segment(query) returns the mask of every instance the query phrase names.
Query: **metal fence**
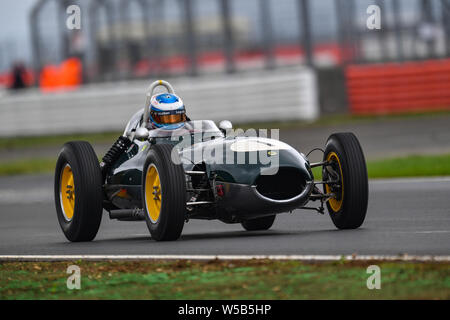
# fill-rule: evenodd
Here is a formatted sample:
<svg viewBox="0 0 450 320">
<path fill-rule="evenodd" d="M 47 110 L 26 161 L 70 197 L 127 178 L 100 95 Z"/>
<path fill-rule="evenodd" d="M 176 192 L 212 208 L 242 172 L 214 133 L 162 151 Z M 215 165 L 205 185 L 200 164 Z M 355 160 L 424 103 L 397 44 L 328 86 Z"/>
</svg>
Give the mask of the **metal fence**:
<svg viewBox="0 0 450 320">
<path fill-rule="evenodd" d="M 83 60 L 85 81 L 97 81 L 228 72 L 228 73 L 256 69 L 271 69 L 303 64 L 319 67 L 355 63 L 364 63 L 442 58 L 448 57 L 450 53 L 450 0 L 205 0 L 38 0 L 30 17 L 34 63 L 35 70 L 39 70 L 46 64 L 59 62 L 70 56 L 78 56 Z M 68 30 L 65 26 L 67 5 L 78 4 L 81 9 L 81 30 Z M 381 30 L 371 30 L 366 27 L 367 7 L 374 4 L 381 9 Z"/>
</svg>

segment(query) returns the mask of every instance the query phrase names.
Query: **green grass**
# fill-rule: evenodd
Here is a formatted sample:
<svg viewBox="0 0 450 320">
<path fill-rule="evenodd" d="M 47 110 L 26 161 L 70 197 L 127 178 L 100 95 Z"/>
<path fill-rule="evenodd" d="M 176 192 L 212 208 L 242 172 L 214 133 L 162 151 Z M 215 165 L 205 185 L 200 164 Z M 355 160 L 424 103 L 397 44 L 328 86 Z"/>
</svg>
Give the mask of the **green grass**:
<svg viewBox="0 0 450 320">
<path fill-rule="evenodd" d="M 367 164 L 369 178 L 384 178 L 407 177 L 442 176 L 450 176 L 450 154 L 442 155 L 417 155 L 379 160 L 368 161 Z M 11 162 L 0 162 L 0 176 L 39 173 L 48 173 L 54 170 L 56 159 L 52 158 L 39 158 L 35 159 L 29 159 Z M 312 168 L 316 181 L 321 179 L 321 168 Z"/>
<path fill-rule="evenodd" d="M 55 262 L 51 263 L 23 262 L 6 262 L 0 264 L 0 299 L 450 299 L 450 263 L 357 262 L 309 263 L 293 261 L 252 260 L 248 261 L 218 261 L 196 262 L 181 260 L 176 261 L 106 262 Z M 81 290 L 68 290 L 66 286 L 67 275 L 66 270 L 70 264 L 77 264 L 81 269 Z M 365 270 L 369 264 L 377 264 L 381 269 L 381 290 L 369 290 L 366 286 L 368 275 Z"/>
<path fill-rule="evenodd" d="M 47 136 L 31 136 L 8 138 L 0 138 L 0 150 L 12 150 L 33 147 L 57 146 L 61 146 L 68 141 L 78 140 L 82 140 L 89 141 L 93 144 L 100 143 L 113 143 L 123 132 L 105 132 L 103 133 L 72 134 L 55 135 Z"/>
<path fill-rule="evenodd" d="M 424 117 L 433 117 L 446 116 L 450 115 L 450 110 L 441 110 L 443 111 L 421 112 L 414 112 L 391 114 L 369 115 L 336 114 L 324 115 L 316 120 L 312 121 L 299 120 L 279 121 L 265 122 L 243 123 L 235 126 L 245 129 L 254 128 L 268 128 L 291 129 L 311 127 L 326 127 L 339 125 L 381 121 L 399 121 Z"/>
<path fill-rule="evenodd" d="M 322 116 L 318 119 L 314 121 L 306 121 L 298 120 L 278 122 L 235 123 L 235 127 L 244 129 L 255 128 L 276 128 L 283 129 L 328 126 L 351 123 L 379 121 L 403 120 L 418 117 L 433 117 L 445 115 L 450 115 L 450 111 L 435 111 L 433 112 L 418 112 L 383 115 L 354 115 L 346 114 L 328 115 Z M 89 141 L 93 144 L 104 143 L 111 143 L 116 140 L 118 136 L 123 133 L 117 132 L 92 133 L 80 134 L 70 134 L 39 136 L 31 136 L 8 138 L 0 138 L 0 150 L 11 150 L 32 147 L 55 146 L 60 146 L 68 141 L 75 140 L 84 140 Z"/>
<path fill-rule="evenodd" d="M 441 155 L 415 155 L 379 160 L 367 161 L 367 167 L 369 178 L 387 178 L 410 177 L 446 176 L 450 175 L 450 154 L 445 154 Z M 317 167 L 313 169 L 313 173 L 316 180 L 321 180 L 321 167 Z"/>
<path fill-rule="evenodd" d="M 56 163 L 56 159 L 50 158 L 37 158 L 33 159 L 28 159 L 20 160 L 12 162 L 0 162 L 0 176 L 5 176 L 25 174 L 31 174 L 52 172 L 54 170 Z"/>
<path fill-rule="evenodd" d="M 424 176 L 441 176 L 450 175 L 450 154 L 446 154 L 442 155 L 435 155 L 431 156 L 425 155 L 413 155 L 406 157 L 388 159 L 369 162 L 368 169 L 369 178 L 380 178 L 401 177 Z"/>
</svg>

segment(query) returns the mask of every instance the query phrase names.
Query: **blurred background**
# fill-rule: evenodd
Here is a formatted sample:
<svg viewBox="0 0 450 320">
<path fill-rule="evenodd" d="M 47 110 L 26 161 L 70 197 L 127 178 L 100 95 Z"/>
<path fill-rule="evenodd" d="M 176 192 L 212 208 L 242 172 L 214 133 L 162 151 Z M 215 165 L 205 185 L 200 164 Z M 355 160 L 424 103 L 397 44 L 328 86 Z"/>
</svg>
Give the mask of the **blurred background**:
<svg viewBox="0 0 450 320">
<path fill-rule="evenodd" d="M 405 120 L 384 130 L 386 136 L 374 138 L 374 133 L 385 125 L 372 124 L 374 130 L 356 132 L 373 139 L 365 141 L 370 153 L 374 145 L 394 136 L 400 139 L 393 150 L 400 151 L 415 134 L 414 141 L 424 140 L 421 148 L 408 147 L 411 152 L 450 150 L 446 130 L 449 119 L 444 111 L 450 109 L 450 0 L 139 0 L 24 0 L 20 1 L 1 1 L 0 18 L 0 136 L 5 138 L 87 133 L 120 132 L 134 112 L 143 106 L 145 88 L 153 81 L 160 78 L 170 80 L 184 100 L 190 117 L 194 119 L 230 120 L 237 124 L 282 128 L 284 122 L 297 130 L 285 139 L 299 146 L 316 144 L 319 138 L 309 142 L 297 137 L 302 123 L 324 123 L 323 119 L 353 119 L 357 117 L 376 119 L 380 116 L 417 113 L 441 115 L 430 122 L 414 119 Z M 72 4 L 80 7 L 80 29 L 69 29 L 66 24 L 73 12 L 67 10 Z M 378 6 L 380 29 L 371 29 L 366 25 L 374 13 L 367 9 L 372 5 Z M 357 124 L 353 123 L 341 128 L 358 131 Z M 334 125 L 323 126 L 332 130 L 342 129 Z M 316 137 L 309 130 L 308 136 Z"/>
</svg>

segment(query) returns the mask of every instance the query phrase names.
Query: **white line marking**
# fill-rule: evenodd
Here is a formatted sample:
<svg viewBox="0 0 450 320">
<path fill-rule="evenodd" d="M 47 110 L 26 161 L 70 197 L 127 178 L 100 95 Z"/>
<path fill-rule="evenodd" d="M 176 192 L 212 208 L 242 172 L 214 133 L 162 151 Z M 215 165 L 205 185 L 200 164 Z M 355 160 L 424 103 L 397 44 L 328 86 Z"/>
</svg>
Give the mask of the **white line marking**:
<svg viewBox="0 0 450 320">
<path fill-rule="evenodd" d="M 254 259 L 285 260 L 312 261 L 337 261 L 341 260 L 358 261 L 370 261 L 374 260 L 381 261 L 407 261 L 430 262 L 450 262 L 450 256 L 442 256 L 424 255 L 420 256 L 414 255 L 0 255 L 0 261 L 56 261 L 79 260 L 99 261 L 110 260 L 216 260 L 250 260 Z"/>
<path fill-rule="evenodd" d="M 412 233 L 426 234 L 439 233 L 450 233 L 450 231 L 444 230 L 435 230 L 433 231 L 416 231 Z"/>
<path fill-rule="evenodd" d="M 440 177 L 415 177 L 395 178 L 391 178 L 387 179 L 383 178 L 379 179 L 369 179 L 369 182 L 375 184 L 397 183 L 401 184 L 406 183 L 414 183 L 435 182 L 450 182 L 450 176 L 442 176 Z"/>
<path fill-rule="evenodd" d="M 444 230 L 433 230 L 429 231 L 392 231 L 393 233 L 410 234 L 439 234 L 450 233 L 450 231 Z"/>
</svg>

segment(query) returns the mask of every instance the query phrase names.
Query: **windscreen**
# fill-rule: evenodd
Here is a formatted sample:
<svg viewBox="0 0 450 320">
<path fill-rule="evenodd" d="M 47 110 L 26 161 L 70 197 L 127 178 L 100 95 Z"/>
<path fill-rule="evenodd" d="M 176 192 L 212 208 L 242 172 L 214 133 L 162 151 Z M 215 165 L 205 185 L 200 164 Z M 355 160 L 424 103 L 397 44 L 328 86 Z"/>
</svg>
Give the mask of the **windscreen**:
<svg viewBox="0 0 450 320">
<path fill-rule="evenodd" d="M 198 120 L 196 121 L 189 121 L 185 122 L 183 126 L 177 129 L 173 130 L 168 130 L 163 128 L 153 129 L 149 128 L 150 132 L 149 133 L 149 138 L 156 138 L 160 137 L 163 138 L 172 137 L 183 136 L 201 133 L 205 134 L 206 133 L 210 136 L 215 135 L 213 136 L 218 136 L 222 137 L 223 135 L 221 131 L 218 128 L 213 121 L 209 120 Z"/>
</svg>

